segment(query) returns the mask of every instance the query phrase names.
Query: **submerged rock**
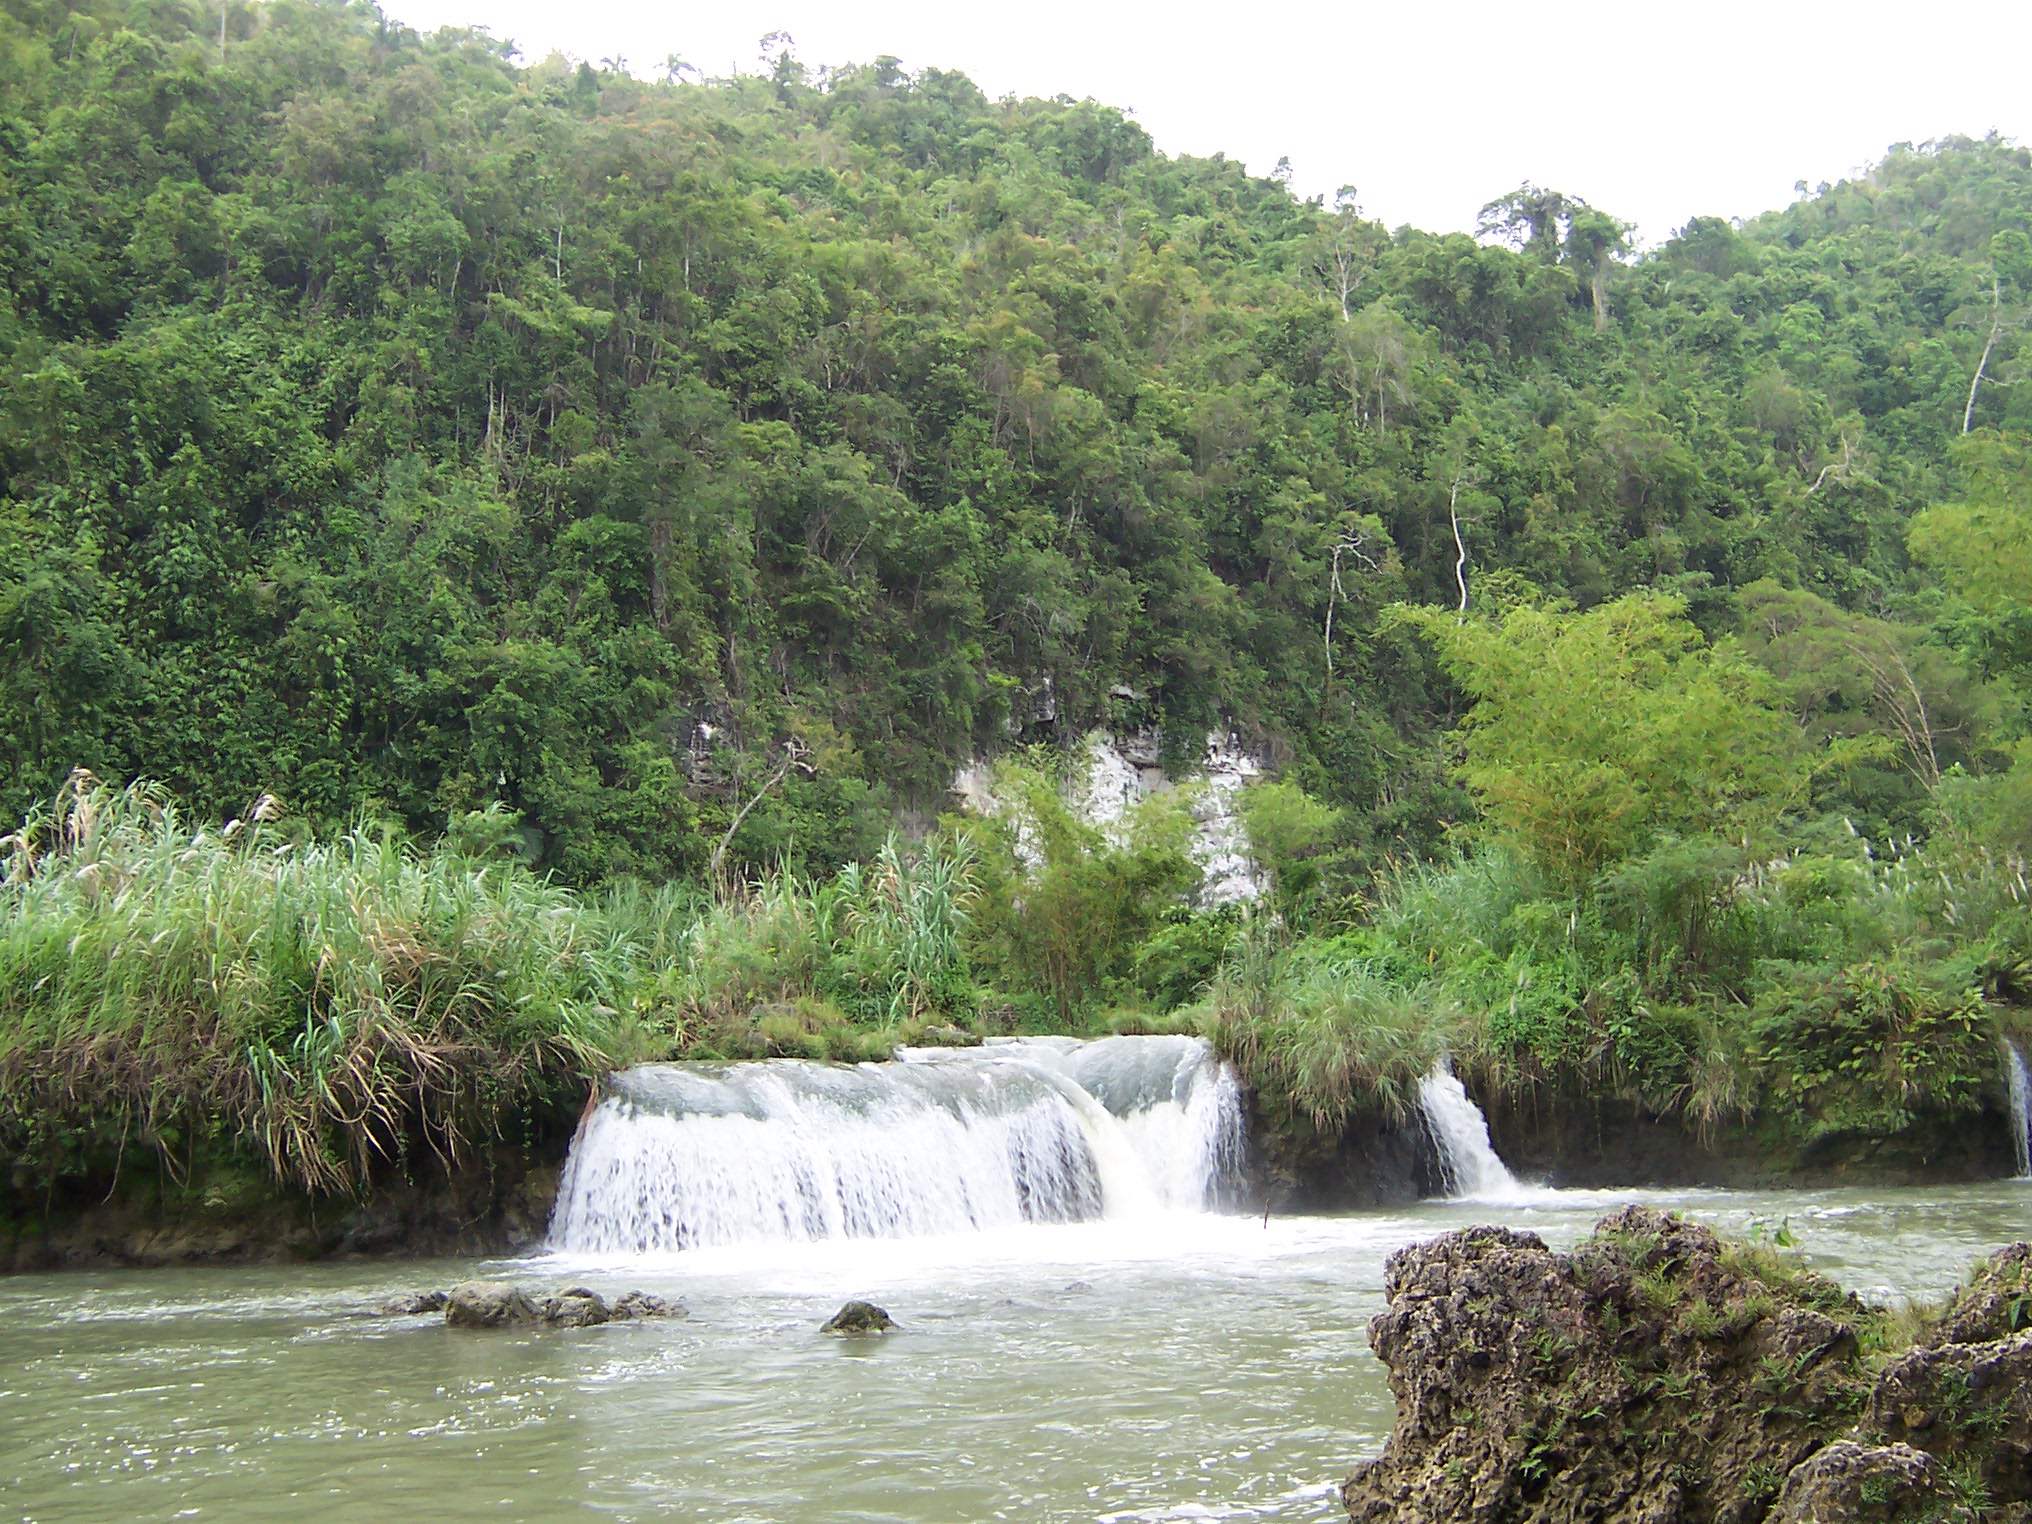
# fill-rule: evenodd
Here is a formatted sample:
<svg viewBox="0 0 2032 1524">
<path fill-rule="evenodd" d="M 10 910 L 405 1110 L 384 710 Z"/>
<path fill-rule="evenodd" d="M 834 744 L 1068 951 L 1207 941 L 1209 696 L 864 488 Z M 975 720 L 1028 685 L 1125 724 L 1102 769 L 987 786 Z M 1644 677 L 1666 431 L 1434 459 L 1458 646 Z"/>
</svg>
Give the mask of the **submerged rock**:
<svg viewBox="0 0 2032 1524">
<path fill-rule="evenodd" d="M 853 1300 L 846 1303 L 822 1328 L 822 1332 L 846 1335 L 874 1334 L 889 1331 L 897 1326 L 886 1310 L 865 1301 Z"/>
<path fill-rule="evenodd" d="M 554 1292 L 531 1293 L 511 1283 L 474 1281 L 454 1286 L 449 1293 L 427 1293 L 389 1303 L 389 1310 L 428 1311 L 436 1309 L 426 1304 L 432 1296 L 443 1309 L 448 1327 L 494 1327 L 541 1326 L 568 1328 L 592 1327 L 614 1321 L 650 1318 L 685 1319 L 689 1312 L 681 1305 L 640 1290 L 629 1291 L 610 1305 L 597 1291 L 585 1286 L 567 1287 Z"/>
<path fill-rule="evenodd" d="M 430 1290 L 399 1295 L 386 1300 L 378 1310 L 382 1316 L 407 1316 L 440 1312 L 446 1306 L 447 1294 L 444 1290 Z"/>
<path fill-rule="evenodd" d="M 1351 1518 L 1374 1524 L 1430 1524 L 1458 1520 L 1617 1524 L 1902 1524 L 1945 1518 L 2020 1520 L 2032 1516 L 2032 1330 L 2018 1332 L 2032 1251 L 2021 1245 L 1996 1256 L 1957 1300 L 1934 1338 L 1890 1363 L 1873 1382 L 1859 1345 L 1858 1326 L 1883 1324 L 1855 1298 L 1794 1262 L 1655 1210 L 1631 1207 L 1599 1223 L 1594 1238 L 1559 1256 L 1531 1234 L 1475 1227 L 1399 1252 L 1385 1270 L 1390 1308 L 1370 1323 L 1370 1341 L 1389 1369 L 1398 1418 L 1383 1455 L 1358 1467 L 1341 1493 Z"/>
<path fill-rule="evenodd" d="M 535 1325 L 542 1316 L 541 1308 L 520 1287 L 511 1283 L 472 1281 L 454 1285 L 447 1294 L 444 1310 L 447 1327 L 491 1328 Z"/>
<path fill-rule="evenodd" d="M 680 1320 L 688 1318 L 688 1310 L 680 1303 L 675 1303 L 650 1293 L 637 1290 L 628 1292 L 614 1302 L 609 1309 L 610 1317 L 615 1320 L 666 1318 Z"/>
<path fill-rule="evenodd" d="M 544 1297 L 539 1309 L 542 1321 L 552 1326 L 567 1327 L 595 1326 L 610 1321 L 610 1311 L 604 1299 L 589 1288 L 575 1287 Z"/>
</svg>

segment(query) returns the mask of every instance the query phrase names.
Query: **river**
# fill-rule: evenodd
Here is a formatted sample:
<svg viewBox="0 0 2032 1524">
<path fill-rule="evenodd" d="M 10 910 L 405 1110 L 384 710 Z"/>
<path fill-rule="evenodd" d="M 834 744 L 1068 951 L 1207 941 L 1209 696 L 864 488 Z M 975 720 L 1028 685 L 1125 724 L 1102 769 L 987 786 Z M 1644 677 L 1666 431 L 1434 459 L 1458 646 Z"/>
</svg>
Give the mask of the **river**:
<svg viewBox="0 0 2032 1524">
<path fill-rule="evenodd" d="M 1765 1193 L 1548 1193 L 1504 1207 L 1432 1203 L 1399 1213 L 1273 1220 L 1170 1212 L 1133 1221 L 1021 1227 L 927 1238 L 726 1246 L 622 1266 L 558 1260 L 58 1273 L 0 1280 L 0 1489 L 10 1518 L 35 1521 L 130 1520 L 694 1519 L 716 1521 L 1041 1521 L 1337 1518 L 1332 1485 L 1388 1434 L 1392 1400 L 1363 1328 L 1382 1303 L 1383 1259 L 1397 1246 L 1471 1222 L 1504 1221 L 1564 1246 L 1625 1199 L 1674 1205 L 1736 1234 L 1785 1219 L 1808 1259 L 1871 1298 L 1939 1294 L 1979 1255 L 2032 1229 L 2032 1186 L 2008 1182 L 1942 1189 Z M 365 1315 L 389 1294 L 478 1273 L 682 1297 L 690 1320 L 528 1333 L 485 1333 Z M 841 1341 L 818 1334 L 819 1321 L 854 1294 L 888 1306 L 902 1330 L 881 1340 Z"/>
</svg>

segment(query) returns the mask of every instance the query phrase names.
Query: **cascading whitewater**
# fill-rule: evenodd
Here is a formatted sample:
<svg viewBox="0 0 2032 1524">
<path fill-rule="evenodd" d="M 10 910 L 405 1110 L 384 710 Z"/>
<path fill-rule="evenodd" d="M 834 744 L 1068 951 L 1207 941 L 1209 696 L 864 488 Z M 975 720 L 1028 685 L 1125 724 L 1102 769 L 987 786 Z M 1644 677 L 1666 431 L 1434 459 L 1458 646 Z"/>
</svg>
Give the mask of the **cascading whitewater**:
<svg viewBox="0 0 2032 1524">
<path fill-rule="evenodd" d="M 2032 1077 L 2028 1077 L 2026 1061 L 2015 1044 L 2006 1039 L 2004 1044 L 2007 1088 L 2013 1128 L 2013 1140 L 2018 1178 L 2032 1178 Z"/>
<path fill-rule="evenodd" d="M 1119 1037 L 1095 1040 L 1016 1038 L 973 1049 L 903 1050 L 895 1063 L 848 1065 L 791 1060 L 643 1065 L 614 1075 L 574 1141 L 552 1223 L 551 1244 L 560 1251 L 600 1255 L 658 1253 L 741 1241 L 913 1236 L 1028 1223 L 1068 1222 L 1159 1209 L 1207 1210 L 1239 1168 L 1242 1138 L 1240 1091 L 1231 1072 L 1199 1038 Z"/>
<path fill-rule="evenodd" d="M 1420 1083 L 1421 1108 L 1436 1149 L 1447 1194 L 1451 1197 L 1487 1200 L 1515 1197 L 1522 1188 L 1492 1146 L 1485 1116 L 1470 1097 L 1444 1057 Z"/>
</svg>

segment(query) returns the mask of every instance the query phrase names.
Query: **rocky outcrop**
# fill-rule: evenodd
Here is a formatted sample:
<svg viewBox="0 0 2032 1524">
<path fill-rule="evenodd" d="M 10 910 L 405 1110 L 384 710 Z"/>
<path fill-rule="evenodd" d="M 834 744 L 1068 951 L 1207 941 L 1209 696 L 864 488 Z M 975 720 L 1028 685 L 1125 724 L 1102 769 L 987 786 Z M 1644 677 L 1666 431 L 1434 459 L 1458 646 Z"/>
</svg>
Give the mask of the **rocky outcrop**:
<svg viewBox="0 0 2032 1524">
<path fill-rule="evenodd" d="M 442 1312 L 446 1304 L 448 1295 L 442 1289 L 398 1295 L 385 1301 L 379 1310 L 383 1316 L 413 1316 Z"/>
<path fill-rule="evenodd" d="M 391 1256 L 490 1257 L 523 1252 L 543 1243 L 570 1134 L 567 1125 L 554 1121 L 533 1143 L 476 1148 L 455 1166 L 426 1154 L 411 1159 L 404 1171 L 386 1170 L 356 1197 L 314 1196 L 280 1185 L 258 1161 L 230 1154 L 203 1154 L 174 1173 L 153 1157 L 130 1159 L 114 1176 L 92 1173 L 53 1182 L 0 1171 L 0 1272 L 112 1265 L 144 1267 L 200 1263 L 250 1263 Z"/>
<path fill-rule="evenodd" d="M 1366 1524 L 1538 1521 L 1602 1524 L 1859 1524 L 1949 1517 L 2023 1519 L 2032 1493 L 2032 1331 L 1958 1344 L 1940 1334 L 1991 1334 L 2016 1314 L 2009 1291 L 2026 1269 L 2023 1245 L 2000 1255 L 1957 1302 L 1936 1337 L 1873 1375 L 1858 1334 L 1881 1338 L 1886 1318 L 1793 1261 L 1658 1211 L 1632 1207 L 1608 1218 L 1572 1254 L 1555 1254 L 1531 1233 L 1472 1228 L 1397 1253 L 1386 1268 L 1390 1308 L 1371 1322 L 1370 1341 L 1389 1369 L 1398 1418 L 1383 1455 L 1360 1466 L 1342 1488 L 1348 1514 Z"/>
<path fill-rule="evenodd" d="M 897 1327 L 885 1309 L 865 1301 L 854 1300 L 845 1303 L 836 1314 L 822 1326 L 821 1332 L 842 1335 L 862 1335 L 886 1332 Z"/>
<path fill-rule="evenodd" d="M 589 1288 L 577 1287 L 544 1297 L 539 1305 L 541 1320 L 547 1325 L 559 1327 L 587 1327 L 607 1323 L 610 1319 L 610 1311 L 605 1300 Z"/>
<path fill-rule="evenodd" d="M 619 1321 L 652 1318 L 666 1318 L 681 1320 L 688 1318 L 688 1311 L 683 1305 L 643 1291 L 635 1290 L 624 1294 L 613 1303 L 609 1309 L 611 1319 Z"/>
<path fill-rule="evenodd" d="M 1931 1344 L 1913 1349 L 1886 1368 L 1872 1393 L 1864 1424 L 1864 1430 L 1929 1451 L 1971 1485 L 1977 1485 L 1994 1508 L 2016 1507 L 2018 1517 L 2032 1515 L 2032 1331 L 2008 1339 L 1978 1343 Z"/>
</svg>

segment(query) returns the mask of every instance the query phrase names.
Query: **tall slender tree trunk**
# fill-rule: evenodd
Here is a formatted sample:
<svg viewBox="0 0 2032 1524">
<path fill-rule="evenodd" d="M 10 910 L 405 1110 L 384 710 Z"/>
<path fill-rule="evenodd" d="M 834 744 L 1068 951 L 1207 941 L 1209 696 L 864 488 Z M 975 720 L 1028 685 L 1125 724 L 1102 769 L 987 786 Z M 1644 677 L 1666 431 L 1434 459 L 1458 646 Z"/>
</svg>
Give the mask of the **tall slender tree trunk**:
<svg viewBox="0 0 2032 1524">
<path fill-rule="evenodd" d="M 2002 331 L 2001 312 L 2001 291 L 2000 278 L 1993 273 L 1993 318 L 1992 325 L 1973 380 L 1965 409 L 1962 432 L 1965 436 L 1972 428 L 1973 411 L 1977 401 L 1978 391 L 1990 357 Z"/>
</svg>

